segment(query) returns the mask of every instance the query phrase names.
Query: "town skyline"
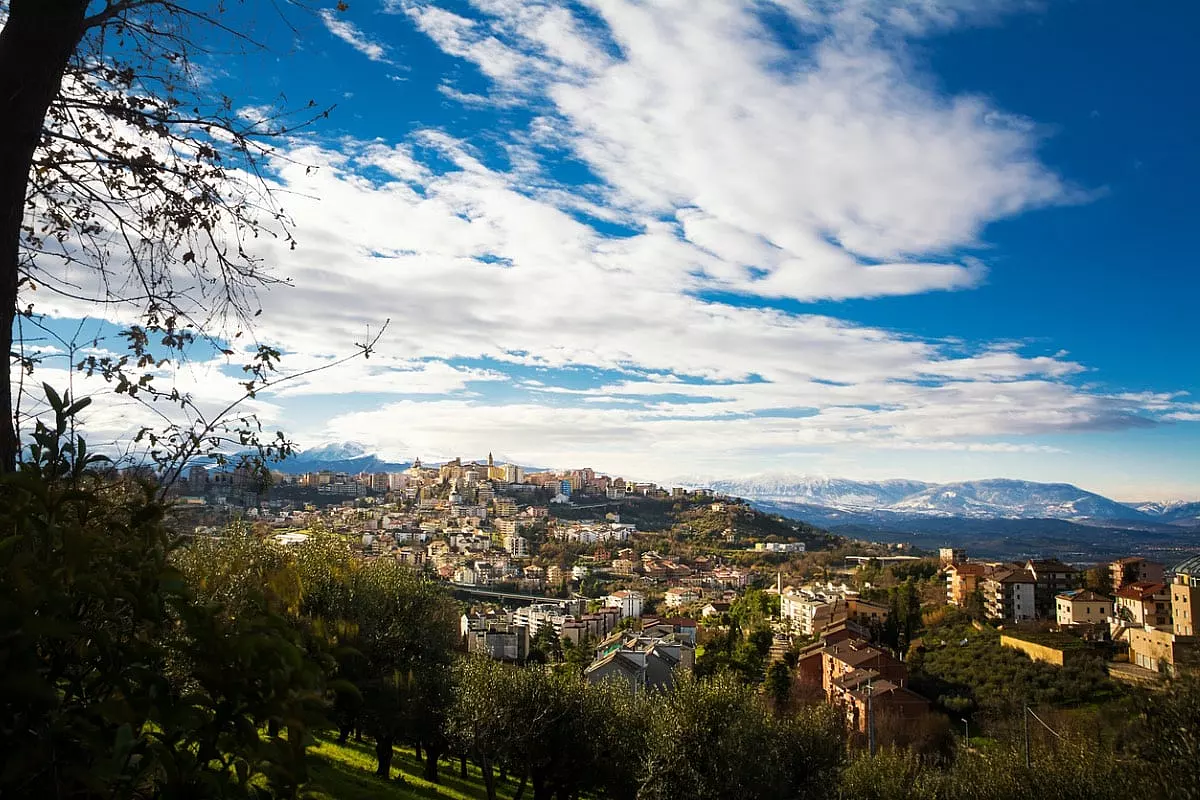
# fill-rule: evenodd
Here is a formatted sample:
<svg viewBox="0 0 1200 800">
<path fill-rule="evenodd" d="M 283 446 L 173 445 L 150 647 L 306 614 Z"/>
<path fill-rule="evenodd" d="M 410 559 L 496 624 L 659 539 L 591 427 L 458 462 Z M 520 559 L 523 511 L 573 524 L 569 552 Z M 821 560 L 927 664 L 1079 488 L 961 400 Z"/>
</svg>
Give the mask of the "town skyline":
<svg viewBox="0 0 1200 800">
<path fill-rule="evenodd" d="M 373 456 L 387 464 L 408 465 L 417 462 L 433 465 L 445 464 L 457 460 L 463 463 L 483 464 L 490 458 L 499 463 L 518 465 L 528 472 L 566 472 L 582 469 L 578 464 L 588 464 L 587 468 L 609 476 L 627 478 L 640 482 L 653 482 L 700 487 L 716 482 L 737 480 L 788 481 L 821 480 L 837 480 L 879 483 L 895 481 L 916 481 L 936 485 L 997 480 L 1010 480 L 1049 484 L 1067 484 L 1126 503 L 1187 503 L 1200 501 L 1200 489 L 1175 495 L 1129 496 L 1104 491 L 1069 479 L 1037 480 L 1019 475 L 982 475 L 945 479 L 929 479 L 910 474 L 832 474 L 828 472 L 778 469 L 762 469 L 756 472 L 715 473 L 709 474 L 674 472 L 651 474 L 610 469 L 597 462 L 594 467 L 586 456 L 570 463 L 548 464 L 498 451 L 488 450 L 484 457 L 434 453 L 427 455 L 399 452 L 390 454 L 374 449 L 365 442 L 330 442 L 307 449 L 299 449 L 299 458 L 308 459 L 315 453 L 331 461 L 348 460 Z M 294 459 L 274 467 L 287 467 L 286 472 L 293 472 Z"/>
</svg>

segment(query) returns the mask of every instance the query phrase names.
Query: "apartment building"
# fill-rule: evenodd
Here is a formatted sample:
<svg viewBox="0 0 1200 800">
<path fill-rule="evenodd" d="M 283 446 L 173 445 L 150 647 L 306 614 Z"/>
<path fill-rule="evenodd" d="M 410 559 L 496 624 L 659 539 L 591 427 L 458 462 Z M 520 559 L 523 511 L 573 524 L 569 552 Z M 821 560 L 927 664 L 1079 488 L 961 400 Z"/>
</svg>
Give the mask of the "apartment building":
<svg viewBox="0 0 1200 800">
<path fill-rule="evenodd" d="M 944 568 L 947 588 L 947 603 L 953 605 L 966 606 L 970 598 L 976 590 L 982 588 L 982 582 L 986 575 L 987 569 L 982 565 L 955 562 L 948 565 Z"/>
<path fill-rule="evenodd" d="M 1156 583 L 1164 583 L 1164 565 L 1149 561 L 1141 557 L 1128 557 L 1113 561 L 1109 564 L 1109 568 L 1112 590 L 1115 593 L 1125 586 L 1135 582 Z"/>
<path fill-rule="evenodd" d="M 1173 577 L 1169 588 L 1171 599 L 1172 618 L 1174 633 L 1180 636 L 1196 636 L 1199 626 L 1197 622 L 1197 613 L 1200 613 L 1200 556 L 1196 556 L 1176 565 L 1173 570 Z"/>
<path fill-rule="evenodd" d="M 1172 623 L 1171 594 L 1166 585 L 1158 582 L 1135 582 L 1124 587 L 1116 593 L 1114 604 L 1114 616 L 1128 627 L 1140 627 L 1149 626 L 1157 628 L 1170 627 Z"/>
<path fill-rule="evenodd" d="M 1036 593 L 1037 578 L 1028 570 L 1003 569 L 995 572 L 983 581 L 982 588 L 986 612 L 990 619 L 1015 622 L 1034 618 L 1036 614 Z"/>
</svg>

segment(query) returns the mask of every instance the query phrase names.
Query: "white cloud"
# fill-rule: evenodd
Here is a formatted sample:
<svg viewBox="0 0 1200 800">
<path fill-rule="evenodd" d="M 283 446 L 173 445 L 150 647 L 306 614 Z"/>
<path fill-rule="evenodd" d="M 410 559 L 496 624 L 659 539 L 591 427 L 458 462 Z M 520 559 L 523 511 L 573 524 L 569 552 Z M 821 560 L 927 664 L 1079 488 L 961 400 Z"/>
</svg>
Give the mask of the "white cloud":
<svg viewBox="0 0 1200 800">
<path fill-rule="evenodd" d="M 340 39 L 371 60 L 379 62 L 390 63 L 387 54 L 387 50 L 383 45 L 371 40 L 366 34 L 355 25 L 347 20 L 339 18 L 336 12 L 329 9 L 322 9 L 319 13 L 321 19 L 325 26 L 331 34 Z"/>
<path fill-rule="evenodd" d="M 1074 201 L 1075 193 L 1036 157 L 1038 127 L 979 98 L 937 95 L 890 36 L 911 35 L 993 16 L 1001 4 L 925 2 L 796 6 L 793 22 L 820 35 L 812 50 L 797 57 L 776 44 L 750 4 L 596 0 L 586 22 L 558 4 L 474 0 L 482 15 L 471 19 L 425 3 L 393 3 L 446 52 L 477 64 L 497 89 L 486 99 L 529 106 L 536 116 L 529 129 L 508 132 L 512 166 L 501 171 L 450 131 L 423 130 L 403 140 L 292 141 L 272 166 L 300 242 L 296 251 L 263 236 L 249 246 L 295 284 L 264 294 L 258 337 L 286 350 L 289 371 L 326 364 L 391 319 L 375 355 L 262 394 L 262 413 L 286 426 L 297 399 L 329 394 L 330 421 L 290 431 L 309 441 L 344 439 L 377 442 L 394 456 L 501 451 L 535 463 L 591 463 L 632 473 L 732 472 L 817 451 L 1042 454 L 1059 452 L 1040 436 L 1194 418 L 1197 406 L 1169 392 L 1128 393 L 1078 382 L 1089 366 L 1016 343 L 926 339 L 817 314 L 792 313 L 761 306 L 763 299 L 805 301 L 967 290 L 984 280 L 988 266 L 972 253 L 990 222 L 1040 206 Z M 237 386 L 212 363 L 186 383 L 213 405 Z M 583 186 L 556 182 L 553 162 L 565 149 L 586 162 L 596 179 Z M 330 30 L 376 60 L 386 60 L 386 49 L 326 12 Z M 334 414 L 351 392 L 403 396 L 374 410 Z M 39 299 L 39 309 L 66 316 L 88 313 L 86 304 Z M 115 437 L 125 412 L 114 406 L 94 423 Z M 483 101 L 446 84 L 446 97 L 473 105 Z M 728 291 L 749 297 L 744 305 L 708 300 Z M 622 225 L 630 232 L 616 237 L 591 219 Z M 590 384 L 571 369 L 598 374 Z"/>
</svg>

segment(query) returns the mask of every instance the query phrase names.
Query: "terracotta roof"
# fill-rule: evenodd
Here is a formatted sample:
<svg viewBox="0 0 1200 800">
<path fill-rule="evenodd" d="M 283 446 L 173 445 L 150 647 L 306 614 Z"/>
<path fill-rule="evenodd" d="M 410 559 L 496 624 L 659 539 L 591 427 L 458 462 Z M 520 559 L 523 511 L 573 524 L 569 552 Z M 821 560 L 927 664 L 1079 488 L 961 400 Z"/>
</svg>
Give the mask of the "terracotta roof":
<svg viewBox="0 0 1200 800">
<path fill-rule="evenodd" d="M 986 568 L 983 564 L 953 563 L 944 568 L 948 571 L 953 570 L 959 574 L 970 575 L 982 575 L 986 573 Z"/>
<path fill-rule="evenodd" d="M 887 653 L 877 648 L 868 646 L 867 647 L 857 648 L 840 643 L 825 649 L 835 659 L 850 666 L 857 666 L 880 657 L 892 659 Z"/>
<path fill-rule="evenodd" d="M 1117 597 L 1139 601 L 1144 601 L 1156 595 L 1166 594 L 1166 584 L 1153 582 L 1135 582 L 1122 587 L 1117 593 Z"/>
<path fill-rule="evenodd" d="M 1001 583 L 1025 583 L 1032 584 L 1036 583 L 1036 578 L 1032 573 L 1027 570 L 1002 570 L 992 575 L 992 579 Z"/>
</svg>

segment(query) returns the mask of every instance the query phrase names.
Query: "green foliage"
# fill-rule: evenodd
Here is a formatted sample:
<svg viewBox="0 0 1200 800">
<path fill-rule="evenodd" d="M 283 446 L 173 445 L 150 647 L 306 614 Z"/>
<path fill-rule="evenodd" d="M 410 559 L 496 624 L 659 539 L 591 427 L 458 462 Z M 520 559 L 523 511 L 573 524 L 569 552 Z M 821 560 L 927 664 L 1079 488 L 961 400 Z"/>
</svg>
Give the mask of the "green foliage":
<svg viewBox="0 0 1200 800">
<path fill-rule="evenodd" d="M 1140 793 L 1142 773 L 1138 766 L 1121 760 L 1113 753 L 1081 739 L 1060 742 L 1053 748 L 1040 748 L 1034 753 L 1032 769 L 1025 768 L 1023 754 L 1018 747 L 1003 745 L 980 751 L 960 750 L 953 764 L 946 769 L 931 763 L 909 750 L 885 749 L 873 757 L 863 754 L 852 762 L 843 773 L 839 797 L 849 800 L 957 800 L 962 797 L 977 800 L 1023 800 L 1030 797 L 1051 797 L 1063 800 L 1120 800 Z"/>
<path fill-rule="evenodd" d="M 1149 764 L 1156 796 L 1173 800 L 1193 800 L 1200 797 L 1200 677 L 1190 676 L 1171 681 L 1163 691 L 1153 693 L 1142 700 L 1141 711 L 1128 734 L 1129 748 L 1135 756 Z"/>
<path fill-rule="evenodd" d="M 530 640 L 529 661 L 536 663 L 556 663 L 563 660 L 563 647 L 560 638 L 555 632 L 551 625 L 542 625 Z"/>
<path fill-rule="evenodd" d="M 782 661 L 777 661 L 768 668 L 765 683 L 766 690 L 776 711 L 786 710 L 790 696 L 792 683 L 791 672 L 787 664 Z"/>
<path fill-rule="evenodd" d="M 225 598 L 195 593 L 171 562 L 174 547 L 164 523 L 166 510 L 149 487 L 112 479 L 89 469 L 99 461 L 88 454 L 83 440 L 69 437 L 72 416 L 87 405 L 47 390 L 55 427 L 37 424 L 29 456 L 17 473 L 0 476 L 0 670 L 0 726 L 6 743 L 5 766 L 0 773 L 0 796 L 214 797 L 295 796 L 305 779 L 304 745 L 321 709 L 320 668 L 305 656 L 293 628 L 248 584 L 237 609 Z M 273 727 L 264 738 L 259 728 Z"/>
<path fill-rule="evenodd" d="M 820 798 L 834 796 L 838 768 L 842 762 L 844 734 L 838 712 L 827 706 L 812 707 L 795 716 L 773 717 L 760 696 L 728 675 L 706 681 L 683 676 L 667 694 L 654 699 L 656 712 L 651 715 L 645 766 L 638 800 L 673 800 L 679 797 L 713 800 L 735 797 L 750 800 L 773 798 Z"/>
<path fill-rule="evenodd" d="M 730 673 L 746 684 L 760 683 L 764 678 L 765 657 L 770 645 L 769 639 L 765 649 L 761 647 L 764 637 L 759 634 L 757 642 L 742 636 L 741 629 L 734 623 L 725 628 L 712 631 L 704 643 L 703 651 L 698 658 L 695 670 L 698 677 L 710 677 L 723 673 Z M 771 631 L 766 630 L 768 638 Z"/>
<path fill-rule="evenodd" d="M 743 629 L 748 630 L 765 627 L 769 627 L 771 620 L 779 617 L 780 611 L 780 597 L 776 594 L 771 594 L 758 589 L 750 589 L 745 592 L 731 605 L 729 614 Z"/>
<path fill-rule="evenodd" d="M 1113 699 L 1122 695 L 1124 689 L 1107 677 L 1103 662 L 1097 659 L 1071 660 L 1063 668 L 1034 661 L 1018 650 L 1001 646 L 998 632 L 986 626 L 980 631 L 956 618 L 945 625 L 927 630 L 921 647 L 915 649 L 908 662 L 913 689 L 937 701 L 945 709 L 957 713 L 977 710 L 992 718 L 1011 717 L 1021 713 L 1023 706 L 1075 705 Z"/>
<path fill-rule="evenodd" d="M 494 798 L 493 767 L 503 766 L 515 774 L 527 774 L 536 798 L 577 796 L 581 792 L 594 792 L 604 797 L 633 798 L 640 762 L 644 727 L 641 700 L 630 695 L 627 686 L 617 683 L 589 684 L 574 672 L 537 667 L 513 668 L 479 657 L 463 661 L 456 669 L 457 695 L 449 716 L 449 731 L 479 765 L 489 798 Z"/>
</svg>

